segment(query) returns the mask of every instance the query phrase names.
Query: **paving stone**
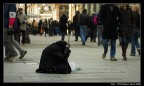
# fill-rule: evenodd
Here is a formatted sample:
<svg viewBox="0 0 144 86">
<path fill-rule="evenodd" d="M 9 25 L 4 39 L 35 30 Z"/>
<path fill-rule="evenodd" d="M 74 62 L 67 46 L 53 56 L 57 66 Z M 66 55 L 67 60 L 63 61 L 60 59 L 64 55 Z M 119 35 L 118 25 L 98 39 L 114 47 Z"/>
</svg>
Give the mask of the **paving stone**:
<svg viewBox="0 0 144 86">
<path fill-rule="evenodd" d="M 72 71 L 72 73 L 70 74 L 49 74 L 37 73 L 35 72 L 36 70 L 39 66 L 40 59 L 42 52 L 42 51 L 45 47 L 58 40 L 62 37 L 57 36 L 49 37 L 42 36 L 36 35 L 38 36 L 33 36 L 30 34 L 31 43 L 30 44 L 20 45 L 29 52 L 26 55 L 23 59 L 18 59 L 18 57 L 16 57 L 15 61 L 11 63 L 12 62 L 8 62 L 4 61 L 4 82 L 19 82 L 28 83 L 26 82 L 33 83 L 40 83 L 67 82 L 98 82 L 96 83 L 103 82 L 140 82 L 141 80 L 141 58 L 138 54 L 135 57 L 129 56 L 131 47 L 129 44 L 127 52 L 128 61 L 124 61 L 123 62 L 121 53 L 122 55 L 121 47 L 118 45 L 119 43 L 118 39 L 117 42 L 116 49 L 116 53 L 115 57 L 119 60 L 114 62 L 110 60 L 110 47 L 109 45 L 109 50 L 105 59 L 102 59 L 103 50 L 103 46 L 97 46 L 97 42 L 95 43 L 91 43 L 89 39 L 86 43 L 86 47 L 81 45 L 81 41 L 75 42 L 74 40 L 74 36 L 71 36 L 70 45 L 71 43 L 71 51 L 72 51 L 68 60 L 70 62 L 75 62 L 76 67 L 80 67 L 82 69 L 78 71 Z M 68 38 L 66 35 L 66 39 Z"/>
</svg>

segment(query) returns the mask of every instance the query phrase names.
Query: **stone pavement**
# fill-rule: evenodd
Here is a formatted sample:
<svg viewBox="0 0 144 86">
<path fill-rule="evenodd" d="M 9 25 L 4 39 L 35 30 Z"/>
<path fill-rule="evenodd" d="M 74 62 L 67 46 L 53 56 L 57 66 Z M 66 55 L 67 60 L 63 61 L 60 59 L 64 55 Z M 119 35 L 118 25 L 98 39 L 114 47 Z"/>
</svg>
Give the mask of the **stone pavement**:
<svg viewBox="0 0 144 86">
<path fill-rule="evenodd" d="M 69 62 L 74 62 L 76 63 L 76 67 L 80 67 L 82 69 L 77 71 L 72 71 L 72 73 L 70 74 L 49 74 L 35 73 L 35 70 L 38 68 L 40 59 L 42 52 L 43 49 L 50 44 L 57 41 L 61 39 L 61 37 L 59 36 L 55 36 L 51 37 L 47 36 L 46 38 L 43 34 L 43 36 L 39 36 L 39 33 L 36 37 L 30 34 L 31 43 L 29 44 L 21 45 L 22 47 L 28 51 L 26 55 L 23 59 L 19 60 L 17 56 L 13 62 L 8 62 L 4 61 L 4 73 L 3 78 L 4 83 L 10 83 L 8 82 L 15 83 L 15 82 L 22 83 L 37 83 L 66 82 L 64 83 L 71 82 L 89 82 L 89 83 L 93 82 L 97 83 L 124 82 L 141 82 L 141 58 L 137 53 L 136 56 L 130 56 L 130 50 L 131 45 L 128 46 L 128 47 L 127 53 L 128 61 L 123 61 L 122 59 L 122 55 L 121 48 L 119 45 L 119 41 L 117 40 L 116 50 L 116 54 L 115 57 L 119 60 L 117 61 L 110 61 L 110 52 L 109 50 L 105 59 L 102 59 L 103 50 L 103 46 L 97 46 L 97 41 L 96 43 L 92 42 L 88 39 L 85 46 L 81 45 L 80 37 L 78 42 L 74 42 L 74 36 L 70 36 L 71 51 L 72 51 L 69 58 Z M 66 42 L 68 38 L 66 35 Z M 110 51 L 110 46 L 109 49 Z"/>
</svg>

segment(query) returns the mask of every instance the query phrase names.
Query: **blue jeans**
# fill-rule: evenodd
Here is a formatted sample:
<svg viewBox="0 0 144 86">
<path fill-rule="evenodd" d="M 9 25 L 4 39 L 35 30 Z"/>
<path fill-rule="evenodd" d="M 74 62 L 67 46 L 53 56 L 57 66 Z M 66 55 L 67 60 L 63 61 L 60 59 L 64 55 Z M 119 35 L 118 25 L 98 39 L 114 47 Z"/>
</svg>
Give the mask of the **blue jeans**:
<svg viewBox="0 0 144 86">
<path fill-rule="evenodd" d="M 140 44 L 138 40 L 138 39 L 140 35 L 140 30 L 134 29 L 131 37 L 131 52 L 132 54 L 136 54 L 136 52 L 134 51 L 136 51 L 135 47 L 138 49 L 140 49 Z"/>
<path fill-rule="evenodd" d="M 98 35 L 98 44 L 99 46 L 102 42 L 102 34 L 101 29 L 97 29 Z"/>
<path fill-rule="evenodd" d="M 123 45 L 128 45 L 130 41 L 130 38 L 129 38 L 125 36 L 121 37 L 122 46 Z"/>
<path fill-rule="evenodd" d="M 87 33 L 87 26 L 85 25 L 80 25 L 80 33 L 82 41 L 82 44 L 85 44 Z"/>
<path fill-rule="evenodd" d="M 63 40 L 64 42 L 65 36 L 65 32 L 61 32 L 61 40 Z"/>
<path fill-rule="evenodd" d="M 116 50 L 116 39 L 111 39 L 111 47 L 110 56 L 111 58 L 115 56 Z M 108 51 L 108 39 L 104 39 L 103 37 L 102 43 L 103 41 L 104 53 L 106 55 Z"/>
</svg>

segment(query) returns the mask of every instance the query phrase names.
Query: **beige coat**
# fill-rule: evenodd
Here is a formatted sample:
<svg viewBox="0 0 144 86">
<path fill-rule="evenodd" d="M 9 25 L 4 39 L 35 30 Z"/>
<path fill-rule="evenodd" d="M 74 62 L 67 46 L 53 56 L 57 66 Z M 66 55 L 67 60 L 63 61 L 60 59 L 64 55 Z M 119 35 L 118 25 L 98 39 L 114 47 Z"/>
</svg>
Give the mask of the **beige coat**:
<svg viewBox="0 0 144 86">
<path fill-rule="evenodd" d="M 26 30 L 26 24 L 27 18 L 26 14 L 21 13 L 23 14 L 18 14 L 18 18 L 19 18 L 21 23 L 20 30 Z M 22 23 L 25 21 L 25 24 Z"/>
</svg>

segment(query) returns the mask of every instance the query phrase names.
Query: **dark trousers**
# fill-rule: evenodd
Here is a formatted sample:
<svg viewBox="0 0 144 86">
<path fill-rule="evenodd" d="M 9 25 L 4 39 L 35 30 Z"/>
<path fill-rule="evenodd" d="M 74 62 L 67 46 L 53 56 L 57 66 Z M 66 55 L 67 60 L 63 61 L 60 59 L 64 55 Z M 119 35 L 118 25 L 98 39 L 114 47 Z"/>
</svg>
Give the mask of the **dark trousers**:
<svg viewBox="0 0 144 86">
<path fill-rule="evenodd" d="M 14 33 L 14 38 L 20 45 L 20 33 Z"/>
<path fill-rule="evenodd" d="M 26 31 L 27 30 L 21 30 L 22 35 L 22 39 L 21 43 L 25 44 L 23 43 L 25 43 Z"/>
<path fill-rule="evenodd" d="M 95 27 L 94 29 L 90 29 L 90 39 L 92 43 L 92 41 L 96 42 L 97 29 Z"/>
<path fill-rule="evenodd" d="M 65 32 L 61 32 L 61 40 L 65 41 L 63 40 L 65 40 L 65 35 L 66 33 Z"/>
<path fill-rule="evenodd" d="M 36 37 L 37 31 L 38 30 L 33 30 L 33 35 L 35 35 Z"/>
<path fill-rule="evenodd" d="M 79 25 L 75 25 L 75 40 L 78 40 L 78 36 L 80 35 L 80 26 Z"/>
<path fill-rule="evenodd" d="M 126 57 L 126 52 L 129 42 L 130 38 L 125 36 L 122 36 L 122 47 L 121 45 L 122 49 L 122 56 L 125 57 Z"/>
<path fill-rule="evenodd" d="M 45 33 L 45 37 L 46 35 L 47 33 L 48 35 L 48 28 L 46 27 L 44 27 Z"/>
</svg>

